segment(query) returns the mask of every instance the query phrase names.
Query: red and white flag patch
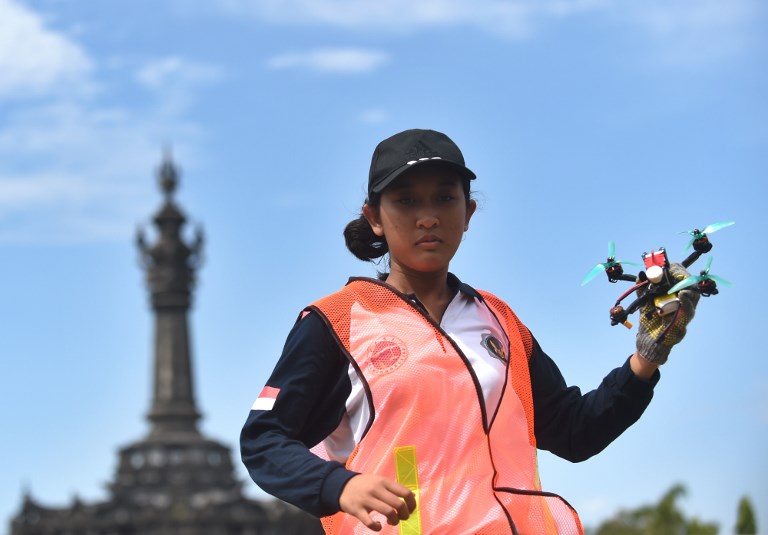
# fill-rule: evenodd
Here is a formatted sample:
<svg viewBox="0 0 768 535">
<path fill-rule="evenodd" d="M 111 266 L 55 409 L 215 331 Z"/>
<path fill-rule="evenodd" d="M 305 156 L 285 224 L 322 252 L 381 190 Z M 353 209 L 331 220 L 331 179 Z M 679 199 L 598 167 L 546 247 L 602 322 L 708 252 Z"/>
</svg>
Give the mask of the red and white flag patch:
<svg viewBox="0 0 768 535">
<path fill-rule="evenodd" d="M 280 389 L 268 386 L 266 385 L 252 406 L 251 410 L 271 410 L 275 403 L 276 398 L 280 391 Z"/>
</svg>

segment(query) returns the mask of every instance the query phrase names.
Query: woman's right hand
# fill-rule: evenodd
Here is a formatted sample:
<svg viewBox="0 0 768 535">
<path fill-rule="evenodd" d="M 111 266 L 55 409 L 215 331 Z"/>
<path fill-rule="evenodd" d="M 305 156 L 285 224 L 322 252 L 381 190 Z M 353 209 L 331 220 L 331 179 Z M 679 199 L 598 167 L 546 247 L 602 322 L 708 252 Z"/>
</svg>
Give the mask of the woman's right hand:
<svg viewBox="0 0 768 535">
<path fill-rule="evenodd" d="M 389 525 L 397 525 L 400 520 L 406 520 L 416 508 L 416 498 L 413 492 L 402 484 L 381 476 L 369 474 L 358 474 L 350 479 L 342 490 L 339 500 L 341 510 L 356 517 L 368 528 L 374 531 L 380 531 L 382 527 L 380 523 L 372 518 L 370 513 L 375 511 L 385 516 Z"/>
</svg>

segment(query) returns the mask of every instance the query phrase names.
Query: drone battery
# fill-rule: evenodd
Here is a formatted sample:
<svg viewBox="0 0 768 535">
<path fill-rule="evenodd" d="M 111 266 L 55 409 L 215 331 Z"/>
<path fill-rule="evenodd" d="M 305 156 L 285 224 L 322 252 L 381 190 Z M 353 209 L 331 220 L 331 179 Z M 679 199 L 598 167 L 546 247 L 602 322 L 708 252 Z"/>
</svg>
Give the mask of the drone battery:
<svg viewBox="0 0 768 535">
<path fill-rule="evenodd" d="M 663 295 L 654 298 L 654 303 L 656 307 L 656 311 L 659 316 L 664 316 L 674 312 L 679 308 L 680 302 L 675 293 L 671 295 Z"/>
</svg>

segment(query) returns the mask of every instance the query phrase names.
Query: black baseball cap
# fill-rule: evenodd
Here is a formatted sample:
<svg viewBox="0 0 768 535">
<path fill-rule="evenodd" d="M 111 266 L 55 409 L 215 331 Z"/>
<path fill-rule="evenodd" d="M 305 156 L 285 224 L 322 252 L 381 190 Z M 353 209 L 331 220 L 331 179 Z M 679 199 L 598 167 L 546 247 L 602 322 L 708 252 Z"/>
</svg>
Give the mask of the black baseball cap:
<svg viewBox="0 0 768 535">
<path fill-rule="evenodd" d="M 369 199 L 373 193 L 379 193 L 403 173 L 416 166 L 427 164 L 435 164 L 448 166 L 457 172 L 462 178 L 475 179 L 476 175 L 466 167 L 463 156 L 459 148 L 447 135 L 433 130 L 415 129 L 409 129 L 394 135 L 380 142 L 373 153 L 369 175 L 368 192 Z"/>
</svg>

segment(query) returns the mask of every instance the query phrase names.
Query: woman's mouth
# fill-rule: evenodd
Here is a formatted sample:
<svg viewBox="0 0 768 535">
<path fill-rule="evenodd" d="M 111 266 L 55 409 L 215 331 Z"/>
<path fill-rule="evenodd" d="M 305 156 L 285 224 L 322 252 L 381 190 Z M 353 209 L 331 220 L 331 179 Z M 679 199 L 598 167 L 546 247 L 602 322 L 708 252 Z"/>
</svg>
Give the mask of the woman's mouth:
<svg viewBox="0 0 768 535">
<path fill-rule="evenodd" d="M 425 235 L 418 239 L 416 243 L 417 246 L 427 247 L 425 248 L 433 247 L 438 245 L 443 241 L 439 237 L 432 235 Z"/>
</svg>

